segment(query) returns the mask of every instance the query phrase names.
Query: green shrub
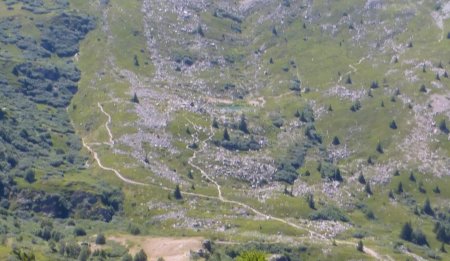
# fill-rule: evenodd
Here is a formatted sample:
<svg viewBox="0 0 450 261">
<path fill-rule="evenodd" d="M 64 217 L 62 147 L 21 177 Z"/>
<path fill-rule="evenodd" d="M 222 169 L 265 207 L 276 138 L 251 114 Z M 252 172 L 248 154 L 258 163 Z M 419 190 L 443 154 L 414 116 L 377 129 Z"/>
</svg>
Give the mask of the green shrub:
<svg viewBox="0 0 450 261">
<path fill-rule="evenodd" d="M 147 261 L 147 256 L 145 252 L 141 249 L 138 253 L 137 252 L 133 259 L 133 261 Z"/>
<path fill-rule="evenodd" d="M 237 261 L 265 261 L 267 260 L 266 256 L 263 252 L 253 251 L 246 251 L 248 252 L 244 252 L 237 257 L 236 260 Z"/>
<path fill-rule="evenodd" d="M 74 232 L 73 232 L 75 236 L 84 236 L 86 235 L 86 231 L 84 229 L 80 227 L 76 227 L 74 230 Z"/>
<path fill-rule="evenodd" d="M 104 245 L 106 243 L 106 239 L 104 235 L 100 233 L 99 233 L 96 238 L 95 243 L 98 245 Z"/>
<path fill-rule="evenodd" d="M 312 220 L 325 220 L 336 221 L 349 222 L 349 218 L 338 208 L 334 206 L 328 206 L 321 209 L 315 211 L 308 216 Z"/>
</svg>

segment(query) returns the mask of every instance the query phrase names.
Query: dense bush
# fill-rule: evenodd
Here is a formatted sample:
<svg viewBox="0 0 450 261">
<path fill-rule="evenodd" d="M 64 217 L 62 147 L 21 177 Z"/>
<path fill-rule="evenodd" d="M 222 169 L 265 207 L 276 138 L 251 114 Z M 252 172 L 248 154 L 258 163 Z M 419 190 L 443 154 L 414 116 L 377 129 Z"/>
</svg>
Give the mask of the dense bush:
<svg viewBox="0 0 450 261">
<path fill-rule="evenodd" d="M 281 243 L 245 243 L 247 244 L 231 245 L 223 245 L 213 244 L 210 253 L 212 254 L 208 256 L 207 255 L 206 260 L 228 260 L 235 259 L 240 256 L 247 252 L 252 251 L 263 253 L 267 253 L 270 257 L 270 254 L 279 256 L 280 259 L 275 260 L 301 261 L 300 255 L 308 251 L 308 247 L 301 245 L 296 245 L 294 246 Z"/>
<path fill-rule="evenodd" d="M 106 243 L 106 239 L 104 235 L 100 233 L 99 233 L 96 238 L 95 243 L 99 245 L 104 245 Z"/>
<path fill-rule="evenodd" d="M 410 222 L 408 222 L 403 225 L 400 235 L 400 238 L 407 241 L 413 242 L 414 244 L 421 245 L 429 245 L 427 239 L 425 235 L 422 231 L 418 230 L 414 230 Z"/>
<path fill-rule="evenodd" d="M 226 149 L 234 151 L 238 150 L 239 151 L 259 150 L 261 147 L 259 143 L 252 138 L 254 137 L 250 137 L 250 139 L 246 138 L 236 137 L 232 137 L 234 138 L 230 138 L 230 140 L 225 140 L 219 141 L 217 140 L 213 142 L 216 146 L 220 146 Z"/>
<path fill-rule="evenodd" d="M 450 242 L 450 216 L 448 215 L 449 211 L 447 209 L 447 212 L 440 212 L 436 215 L 438 219 L 438 220 L 435 224 L 433 231 L 436 235 L 436 238 L 440 241 L 444 243 L 449 244 Z"/>
<path fill-rule="evenodd" d="M 222 9 L 216 9 L 213 14 L 216 17 L 222 18 L 226 18 L 231 20 L 237 23 L 242 23 L 242 18 L 241 18 L 237 15 Z"/>
<path fill-rule="evenodd" d="M 289 89 L 293 91 L 299 91 L 297 92 L 301 91 L 301 82 L 298 78 L 294 78 L 293 80 L 292 78 Z"/>
<path fill-rule="evenodd" d="M 138 253 L 137 252 L 133 259 L 133 261 L 147 261 L 147 256 L 145 252 L 141 249 Z"/>
<path fill-rule="evenodd" d="M 138 228 L 136 225 L 131 224 L 128 226 L 128 230 L 132 235 L 136 235 L 140 234 L 141 230 L 140 232 L 139 226 Z"/>
<path fill-rule="evenodd" d="M 308 217 L 312 220 L 326 220 L 337 221 L 348 222 L 349 218 L 338 208 L 333 206 L 328 206 L 313 212 Z"/>
<path fill-rule="evenodd" d="M 299 114 L 300 114 L 299 117 L 300 121 L 307 123 L 308 122 L 314 122 L 314 112 L 310 105 L 308 105 L 304 107 Z"/>
<path fill-rule="evenodd" d="M 278 163 L 277 170 L 274 175 L 274 180 L 285 182 L 291 184 L 297 179 L 298 175 L 297 171 L 304 163 L 307 150 L 307 146 L 302 143 L 297 143 L 289 148 L 286 156 L 280 159 Z"/>
<path fill-rule="evenodd" d="M 20 33 L 21 25 L 18 20 L 18 18 L 10 17 L 8 17 L 1 20 L 0 21 L 0 42 L 7 44 L 14 44 L 18 42 L 19 40 L 23 38 L 23 37 Z"/>
<path fill-rule="evenodd" d="M 305 129 L 305 135 L 309 140 L 310 141 L 314 144 L 320 144 L 322 143 L 322 139 L 321 135 L 317 132 L 315 127 L 312 123 L 308 123 Z"/>
<path fill-rule="evenodd" d="M 38 103 L 42 103 L 56 107 L 67 107 L 69 104 L 72 97 L 77 91 L 77 87 L 76 83 L 80 78 L 80 71 L 72 64 L 67 64 L 64 66 L 57 67 L 50 64 L 34 64 L 29 62 L 20 64 L 14 67 L 12 73 L 17 77 L 20 84 L 22 93 L 27 96 L 33 101 Z"/>
<path fill-rule="evenodd" d="M 79 46 L 79 42 L 85 37 L 87 33 L 95 28 L 96 24 L 93 18 L 85 15 L 77 15 L 64 13 L 51 19 L 50 25 L 44 28 L 42 32 L 42 46 L 49 51 L 56 54 L 61 57 L 72 56 L 78 52 Z"/>
<path fill-rule="evenodd" d="M 73 232 L 75 236 L 84 236 L 86 235 L 86 231 L 83 228 L 79 227 L 75 227 L 74 230 L 74 232 Z"/>
<path fill-rule="evenodd" d="M 325 179 L 342 182 L 343 180 L 341 173 L 339 168 L 328 162 L 324 161 L 319 164 L 318 171 L 321 173 L 321 177 Z"/>
</svg>

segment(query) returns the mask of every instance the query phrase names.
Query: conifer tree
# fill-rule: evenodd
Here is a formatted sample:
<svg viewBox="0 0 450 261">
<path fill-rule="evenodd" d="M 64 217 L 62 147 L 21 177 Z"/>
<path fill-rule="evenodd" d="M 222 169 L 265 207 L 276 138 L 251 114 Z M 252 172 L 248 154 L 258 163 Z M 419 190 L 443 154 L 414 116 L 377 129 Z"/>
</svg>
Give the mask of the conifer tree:
<svg viewBox="0 0 450 261">
<path fill-rule="evenodd" d="M 134 93 L 133 98 L 130 100 L 134 103 L 135 103 L 139 104 L 139 100 L 136 93 Z"/>
<path fill-rule="evenodd" d="M 336 136 L 334 136 L 332 143 L 334 145 L 339 145 L 340 143 L 340 141 L 338 137 Z"/>
<path fill-rule="evenodd" d="M 230 136 L 226 127 L 225 127 L 223 135 L 223 140 L 228 141 L 230 141 Z"/>
<path fill-rule="evenodd" d="M 175 199 L 180 200 L 183 198 L 181 193 L 179 185 L 177 184 L 174 191 L 173 196 L 174 194 Z"/>
<path fill-rule="evenodd" d="M 356 249 L 360 252 L 364 252 L 364 248 L 363 243 L 361 240 L 357 243 L 357 245 Z"/>
<path fill-rule="evenodd" d="M 365 178 L 362 173 L 361 173 L 358 178 L 358 182 L 362 184 L 366 184 L 366 182 Z"/>
</svg>

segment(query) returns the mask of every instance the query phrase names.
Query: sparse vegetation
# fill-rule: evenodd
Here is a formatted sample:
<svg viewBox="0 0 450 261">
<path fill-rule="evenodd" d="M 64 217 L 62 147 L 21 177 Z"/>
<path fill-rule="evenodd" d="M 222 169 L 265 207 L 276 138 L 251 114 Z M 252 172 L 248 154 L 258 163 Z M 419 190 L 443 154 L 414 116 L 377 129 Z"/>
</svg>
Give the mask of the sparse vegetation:
<svg viewBox="0 0 450 261">
<path fill-rule="evenodd" d="M 424 1 L 415 3 L 367 1 L 357 2 L 248 1 L 132 1 L 102 0 L 98 2 L 5 0 L 0 5 L 0 172 L 0 259 L 29 257 L 38 260 L 123 260 L 157 259 L 164 254 L 149 252 L 144 243 L 156 236 L 213 238 L 225 242 L 196 243 L 191 252 L 193 260 L 289 260 L 330 259 L 343 260 L 381 258 L 392 260 L 413 257 L 450 259 L 444 245 L 449 242 L 447 193 L 449 168 L 447 79 L 448 51 L 444 43 L 447 12 L 445 5 Z M 411 233 L 399 236 L 399 231 L 408 219 Z"/>
</svg>

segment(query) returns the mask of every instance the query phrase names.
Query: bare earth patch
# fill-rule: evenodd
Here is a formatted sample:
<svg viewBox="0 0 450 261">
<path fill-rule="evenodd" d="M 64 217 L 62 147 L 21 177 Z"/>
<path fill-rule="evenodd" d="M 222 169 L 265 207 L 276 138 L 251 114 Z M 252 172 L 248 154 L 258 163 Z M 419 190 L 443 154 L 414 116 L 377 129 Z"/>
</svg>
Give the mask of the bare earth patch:
<svg viewBox="0 0 450 261">
<path fill-rule="evenodd" d="M 108 240 L 114 241 L 127 247 L 133 255 L 141 249 L 143 249 L 149 258 L 149 260 L 157 260 L 157 258 L 162 257 L 167 261 L 186 261 L 190 260 L 190 251 L 199 251 L 202 247 L 202 238 L 198 237 L 180 238 L 158 237 L 130 236 L 126 234 L 122 236 L 117 236 L 109 237 Z"/>
</svg>

